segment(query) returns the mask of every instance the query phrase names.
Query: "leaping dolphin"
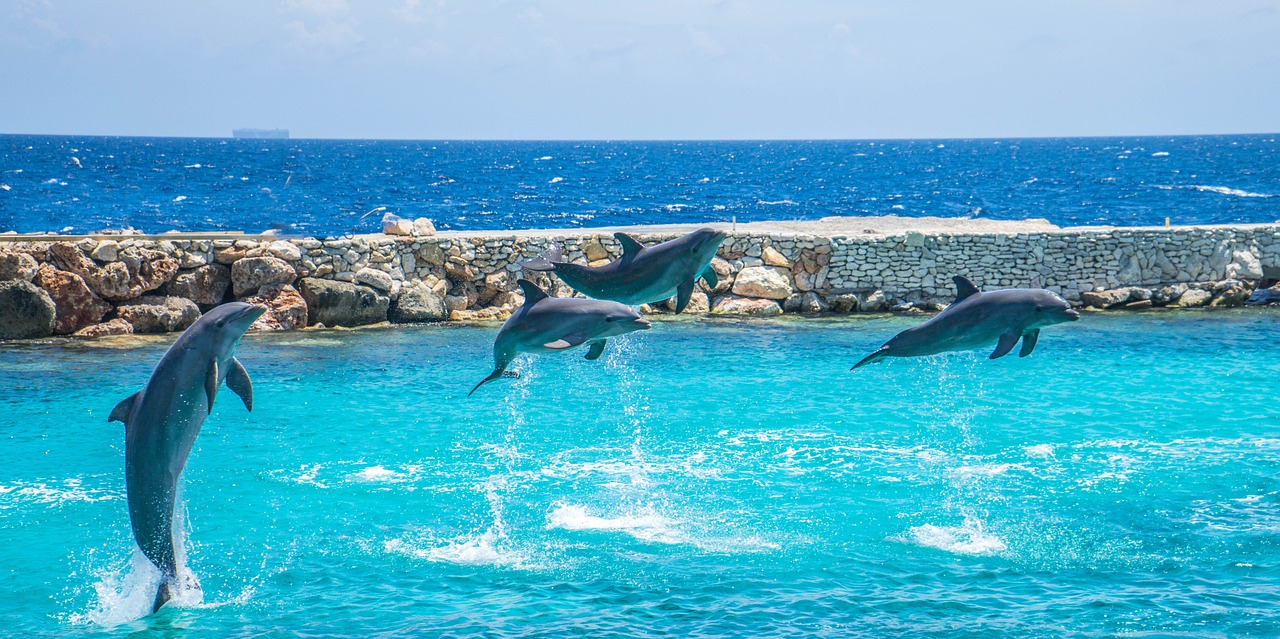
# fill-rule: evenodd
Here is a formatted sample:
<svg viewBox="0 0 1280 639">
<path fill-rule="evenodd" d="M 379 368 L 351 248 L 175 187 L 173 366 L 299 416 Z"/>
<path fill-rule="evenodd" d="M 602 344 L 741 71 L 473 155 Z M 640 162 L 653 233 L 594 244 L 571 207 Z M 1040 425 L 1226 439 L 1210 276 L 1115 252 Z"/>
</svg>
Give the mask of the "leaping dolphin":
<svg viewBox="0 0 1280 639">
<path fill-rule="evenodd" d="M 519 353 L 536 353 L 564 351 L 587 343 L 591 344 L 585 359 L 594 360 L 600 357 L 607 343 L 607 338 L 650 328 L 650 323 L 628 306 L 612 301 L 549 297 L 537 284 L 521 278 L 518 283 L 525 297 L 524 304 L 509 317 L 500 330 L 494 344 L 494 370 L 470 391 L 469 396 L 486 383 L 502 377 L 506 368 Z"/>
<path fill-rule="evenodd" d="M 219 386 L 223 382 L 242 399 L 247 409 L 252 408 L 252 384 L 244 368 L 234 356 L 239 342 L 252 323 L 267 310 L 264 306 L 234 301 L 217 307 L 202 316 L 179 337 L 160 360 L 144 389 L 123 400 L 111 411 L 108 420 L 125 423 L 127 496 L 130 519 L 136 541 L 143 553 L 162 572 L 162 580 L 154 600 L 152 612 L 156 611 L 172 597 L 177 577 L 173 524 L 177 483 L 202 424 L 211 409 Z"/>
<path fill-rule="evenodd" d="M 564 261 L 560 247 L 555 245 L 540 256 L 522 263 L 523 268 L 536 271 L 553 271 L 568 285 L 591 298 L 614 301 L 633 306 L 655 303 L 677 296 L 676 314 L 682 312 L 688 304 L 698 279 L 704 279 L 712 289 L 719 279 L 709 264 L 728 235 L 710 228 L 702 228 L 678 238 L 646 248 L 627 233 L 618 232 L 613 235 L 622 246 L 623 254 L 619 259 L 599 267 L 582 266 Z"/>
<path fill-rule="evenodd" d="M 953 304 L 925 323 L 901 332 L 855 365 L 853 369 L 889 357 L 923 356 L 944 352 L 981 348 L 995 341 L 996 347 L 989 357 L 995 359 L 1008 354 L 1021 338 L 1020 358 L 1028 356 L 1035 348 L 1041 327 L 1078 320 L 1081 315 L 1056 293 L 1042 289 L 1008 289 L 982 292 L 967 278 L 958 275 L 954 279 L 958 296 Z"/>
</svg>

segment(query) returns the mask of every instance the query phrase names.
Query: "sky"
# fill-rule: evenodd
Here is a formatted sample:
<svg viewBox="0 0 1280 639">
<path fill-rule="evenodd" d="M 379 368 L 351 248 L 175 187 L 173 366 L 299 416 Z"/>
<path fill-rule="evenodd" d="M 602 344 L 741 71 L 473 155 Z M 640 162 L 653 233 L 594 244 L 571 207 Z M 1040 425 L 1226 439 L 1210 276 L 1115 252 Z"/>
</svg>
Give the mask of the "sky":
<svg viewBox="0 0 1280 639">
<path fill-rule="evenodd" d="M 934 138 L 1280 132 L 1280 0 L 717 0 L 226 0 L 187 3 L 168 0 L 0 0 L 0 133 L 189 136 L 228 136 L 234 127 L 285 128 L 299 138 L 500 139 L 719 139 Z"/>
</svg>

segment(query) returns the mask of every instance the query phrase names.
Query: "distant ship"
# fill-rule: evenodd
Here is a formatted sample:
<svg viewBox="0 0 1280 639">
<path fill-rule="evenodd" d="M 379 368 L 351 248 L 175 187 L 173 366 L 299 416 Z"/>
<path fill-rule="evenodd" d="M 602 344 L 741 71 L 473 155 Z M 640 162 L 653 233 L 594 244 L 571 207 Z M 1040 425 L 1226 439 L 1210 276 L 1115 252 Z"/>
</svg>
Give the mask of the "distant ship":
<svg viewBox="0 0 1280 639">
<path fill-rule="evenodd" d="M 243 129 L 233 129 L 233 137 L 237 139 L 289 139 L 289 133 L 287 129 L 258 129 L 247 128 Z"/>
</svg>

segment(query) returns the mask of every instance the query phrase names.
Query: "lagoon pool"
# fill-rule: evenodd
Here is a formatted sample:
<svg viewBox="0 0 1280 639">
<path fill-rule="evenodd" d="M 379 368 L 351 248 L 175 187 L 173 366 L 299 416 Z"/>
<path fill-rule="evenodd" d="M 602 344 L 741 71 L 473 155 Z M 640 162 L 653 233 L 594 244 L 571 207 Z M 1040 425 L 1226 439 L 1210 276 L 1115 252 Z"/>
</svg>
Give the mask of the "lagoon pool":
<svg viewBox="0 0 1280 639">
<path fill-rule="evenodd" d="M 1280 312 L 1244 310 L 1095 315 L 1045 330 L 1034 356 L 987 361 L 985 352 L 894 360 L 850 372 L 852 363 L 919 318 L 668 321 L 612 341 L 599 362 L 583 361 L 584 351 L 517 360 L 520 376 L 465 393 L 491 369 L 490 346 L 497 327 L 428 326 L 247 336 L 238 351 L 255 384 L 255 410 L 249 414 L 230 391 L 220 393 L 185 472 L 187 556 L 204 594 L 148 617 L 150 568 L 134 549 L 124 496 L 123 427 L 105 420 L 116 402 L 140 388 L 172 338 L 0 344 L 0 627 L 10 636 L 425 637 L 444 636 L 950 637 L 1277 636 L 1280 627 Z"/>
</svg>

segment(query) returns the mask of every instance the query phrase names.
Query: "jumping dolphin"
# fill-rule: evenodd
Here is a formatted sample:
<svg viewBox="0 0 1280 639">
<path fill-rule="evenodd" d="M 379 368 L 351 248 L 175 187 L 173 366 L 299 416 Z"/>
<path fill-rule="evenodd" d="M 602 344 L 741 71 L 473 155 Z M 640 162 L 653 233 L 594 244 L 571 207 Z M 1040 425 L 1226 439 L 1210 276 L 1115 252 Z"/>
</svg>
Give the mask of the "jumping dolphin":
<svg viewBox="0 0 1280 639">
<path fill-rule="evenodd" d="M 936 316 L 923 324 L 903 331 L 855 365 L 854 369 L 887 357 L 923 356 L 949 351 L 967 350 L 984 347 L 994 341 L 997 345 L 989 357 L 995 359 L 1008 354 L 1021 338 L 1020 357 L 1026 357 L 1034 350 L 1041 328 L 1079 319 L 1080 314 L 1058 295 L 1043 289 L 1008 289 L 982 292 L 967 278 L 958 275 L 953 278 L 958 294 L 954 303 Z"/>
<path fill-rule="evenodd" d="M 125 423 L 127 495 L 130 519 L 135 538 L 143 553 L 163 574 L 153 605 L 153 613 L 170 599 L 176 586 L 177 571 L 173 525 L 177 483 L 202 424 L 211 410 L 217 390 L 223 381 L 241 398 L 247 409 L 252 408 L 252 386 L 246 371 L 234 355 L 239 342 L 252 323 L 267 310 L 264 306 L 234 301 L 217 307 L 202 316 L 179 337 L 160 360 L 144 389 L 121 401 L 110 413 L 108 420 Z"/>
<path fill-rule="evenodd" d="M 650 328 L 650 323 L 629 307 L 617 302 L 576 298 L 555 298 L 549 296 L 535 284 L 521 278 L 517 283 L 522 289 L 525 299 L 524 304 L 510 316 L 500 330 L 494 344 L 494 371 L 471 390 L 469 396 L 486 383 L 502 377 L 506 368 L 517 354 L 564 351 L 590 342 L 586 359 L 595 360 L 602 354 L 608 338 L 639 330 Z"/>
<path fill-rule="evenodd" d="M 553 245 L 545 254 L 521 264 L 524 268 L 537 271 L 553 271 L 568 285 L 591 298 L 614 301 L 633 306 L 658 302 L 677 296 L 676 314 L 682 312 L 688 304 L 698 279 L 704 279 L 712 289 L 719 279 L 709 264 L 728 235 L 710 228 L 703 228 L 678 238 L 646 248 L 626 233 L 618 232 L 613 235 L 623 248 L 623 254 L 619 259 L 599 267 L 584 266 L 565 262 L 560 247 Z"/>
</svg>

